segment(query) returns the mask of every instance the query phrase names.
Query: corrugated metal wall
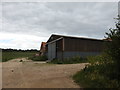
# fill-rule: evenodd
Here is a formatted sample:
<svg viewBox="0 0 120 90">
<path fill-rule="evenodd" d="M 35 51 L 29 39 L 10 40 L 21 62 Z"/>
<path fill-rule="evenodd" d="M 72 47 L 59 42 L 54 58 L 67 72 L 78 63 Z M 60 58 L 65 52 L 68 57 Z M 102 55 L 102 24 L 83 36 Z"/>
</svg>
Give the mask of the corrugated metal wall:
<svg viewBox="0 0 120 90">
<path fill-rule="evenodd" d="M 63 59 L 63 39 L 61 39 L 57 41 L 56 44 L 56 49 L 57 47 L 56 52 L 57 52 L 56 57 L 57 58 L 61 60 Z"/>
<path fill-rule="evenodd" d="M 93 40 L 87 39 L 89 40 L 85 39 L 73 38 L 64 37 L 64 51 L 63 48 L 63 39 L 61 39 L 55 42 L 51 43 L 48 44 L 48 59 L 51 60 L 55 58 L 61 59 L 74 57 L 77 56 L 84 57 L 88 56 L 92 56 L 100 54 L 103 50 L 103 48 L 104 42 L 101 40 Z"/>
<path fill-rule="evenodd" d="M 82 57 L 93 56 L 98 55 L 102 52 L 57 52 L 57 58 L 61 60 L 67 58 L 77 57 L 78 56 Z"/>
<path fill-rule="evenodd" d="M 70 38 L 65 38 L 65 51 L 72 51 L 76 52 L 74 51 L 79 52 L 77 51 L 84 52 L 101 52 L 103 49 L 103 41 L 91 40 L 78 39 Z"/>
<path fill-rule="evenodd" d="M 52 60 L 52 59 L 56 58 L 56 42 L 52 42 L 54 43 L 49 43 L 48 46 L 48 60 Z"/>
<path fill-rule="evenodd" d="M 63 50 L 63 39 L 61 39 L 57 41 L 56 44 L 57 52 L 59 52 Z"/>
<path fill-rule="evenodd" d="M 62 60 L 63 58 L 63 52 L 59 51 L 58 53 L 57 51 L 57 59 L 58 59 Z"/>
<path fill-rule="evenodd" d="M 83 57 L 92 56 L 99 55 L 101 53 L 99 52 L 64 52 L 63 56 L 65 57 L 63 58 L 69 58 L 78 56 Z"/>
</svg>

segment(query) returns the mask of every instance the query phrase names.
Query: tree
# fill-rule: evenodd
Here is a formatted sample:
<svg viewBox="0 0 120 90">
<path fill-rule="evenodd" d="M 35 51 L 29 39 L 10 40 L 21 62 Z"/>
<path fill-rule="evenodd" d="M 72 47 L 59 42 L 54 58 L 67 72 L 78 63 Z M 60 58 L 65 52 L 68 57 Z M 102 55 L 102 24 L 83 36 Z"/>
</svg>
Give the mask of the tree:
<svg viewBox="0 0 120 90">
<path fill-rule="evenodd" d="M 110 40 L 112 40 L 108 43 L 107 48 L 107 54 L 112 58 L 113 62 L 116 72 L 117 77 L 120 81 L 120 17 L 118 14 L 118 18 L 115 18 L 118 20 L 116 24 L 116 28 L 115 29 L 111 29 L 113 28 L 109 29 L 110 32 L 105 34 L 108 36 L 106 38 Z"/>
</svg>

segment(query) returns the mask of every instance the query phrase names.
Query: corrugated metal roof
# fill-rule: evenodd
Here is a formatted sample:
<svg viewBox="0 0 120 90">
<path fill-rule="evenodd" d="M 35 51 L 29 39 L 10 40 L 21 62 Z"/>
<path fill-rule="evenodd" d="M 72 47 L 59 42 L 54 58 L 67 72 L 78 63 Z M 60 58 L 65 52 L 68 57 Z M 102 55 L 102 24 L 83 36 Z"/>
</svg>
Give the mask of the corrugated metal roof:
<svg viewBox="0 0 120 90">
<path fill-rule="evenodd" d="M 76 39 L 84 39 L 84 40 L 95 40 L 96 41 L 97 40 L 97 41 L 104 41 L 103 39 L 86 38 L 86 37 L 74 37 L 75 36 L 57 35 L 57 34 L 52 34 L 48 40 L 47 43 L 52 41 L 52 40 L 55 40 L 55 39 L 53 39 L 54 37 L 57 37 L 60 38 L 60 37 L 64 37 L 64 38 L 76 38 Z M 53 38 L 52 38 L 53 37 Z"/>
</svg>

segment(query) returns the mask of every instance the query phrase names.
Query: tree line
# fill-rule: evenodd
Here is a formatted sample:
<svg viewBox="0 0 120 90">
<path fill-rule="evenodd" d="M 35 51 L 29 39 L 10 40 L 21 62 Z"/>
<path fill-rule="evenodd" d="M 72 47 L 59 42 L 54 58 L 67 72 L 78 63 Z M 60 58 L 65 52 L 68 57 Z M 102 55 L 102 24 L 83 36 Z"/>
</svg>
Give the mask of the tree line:
<svg viewBox="0 0 120 90">
<path fill-rule="evenodd" d="M 6 49 L 0 48 L 2 51 L 3 52 L 10 52 L 14 51 L 19 52 L 39 52 L 39 50 L 35 49 L 28 49 L 24 50 L 20 49 L 12 49 L 10 48 Z"/>
</svg>

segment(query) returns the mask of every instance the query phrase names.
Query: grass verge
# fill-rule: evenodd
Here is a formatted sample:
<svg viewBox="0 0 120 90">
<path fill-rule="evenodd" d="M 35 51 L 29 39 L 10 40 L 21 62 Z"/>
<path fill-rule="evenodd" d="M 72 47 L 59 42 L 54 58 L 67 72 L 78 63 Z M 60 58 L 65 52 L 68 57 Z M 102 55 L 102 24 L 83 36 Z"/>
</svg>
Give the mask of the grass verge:
<svg viewBox="0 0 120 90">
<path fill-rule="evenodd" d="M 78 56 L 77 57 L 69 58 L 67 58 L 63 60 L 55 59 L 48 63 L 59 64 L 73 64 L 80 63 L 84 63 L 88 62 L 86 58 L 82 58 Z"/>
<path fill-rule="evenodd" d="M 115 68 L 115 64 L 110 62 L 111 63 L 107 63 L 103 62 L 103 60 L 107 61 L 108 60 L 105 60 L 109 58 L 105 58 L 101 56 L 96 57 L 98 56 L 94 57 L 94 59 L 92 59 L 92 61 L 91 65 L 87 65 L 85 68 L 78 72 L 74 75 L 73 74 L 73 78 L 76 83 L 82 87 L 87 88 L 110 88 L 117 89 L 119 88 L 120 90 L 120 84 L 118 80 L 118 76 L 116 75 L 117 71 Z M 99 62 L 98 60 L 99 58 Z"/>
<path fill-rule="evenodd" d="M 27 59 L 30 59 L 34 61 L 46 61 L 47 60 L 47 56 L 38 56 L 32 55 L 34 56 L 31 56 Z"/>
</svg>

